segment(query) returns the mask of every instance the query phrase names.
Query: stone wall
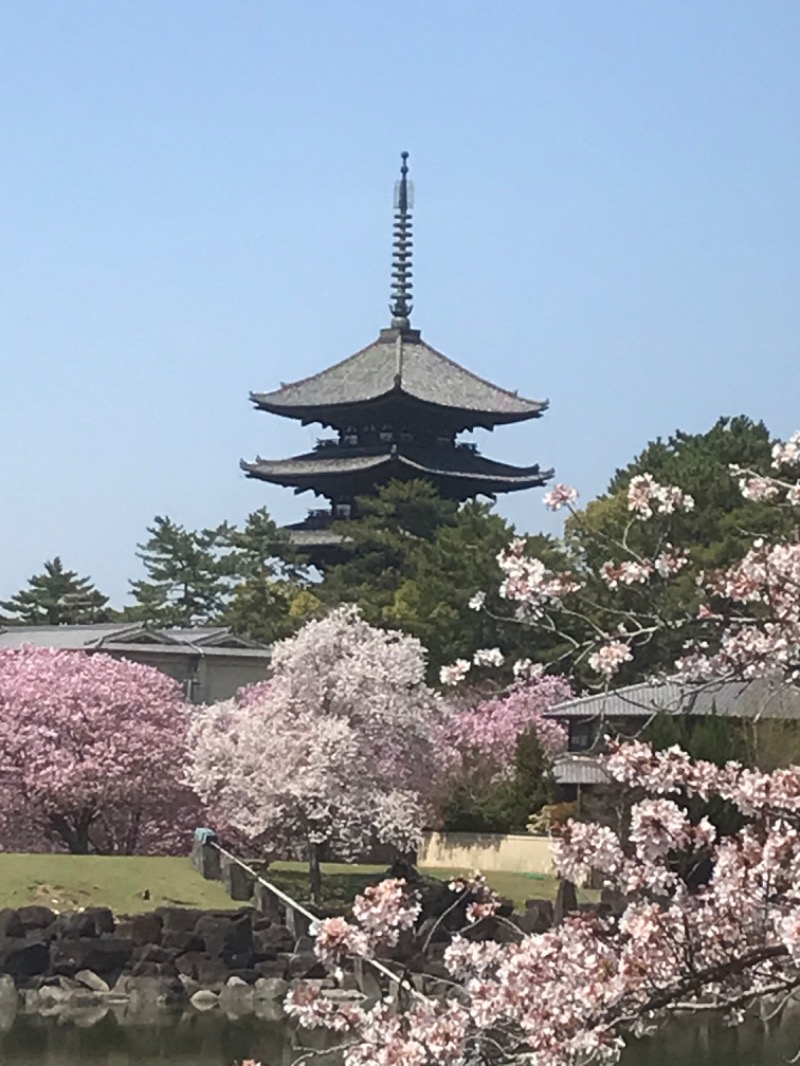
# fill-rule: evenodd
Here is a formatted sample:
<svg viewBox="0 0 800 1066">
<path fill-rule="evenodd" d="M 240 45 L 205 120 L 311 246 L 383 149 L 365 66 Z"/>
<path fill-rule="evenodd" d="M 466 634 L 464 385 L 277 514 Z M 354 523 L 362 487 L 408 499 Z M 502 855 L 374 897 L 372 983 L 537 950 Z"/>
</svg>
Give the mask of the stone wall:
<svg viewBox="0 0 800 1066">
<path fill-rule="evenodd" d="M 418 867 L 423 868 L 446 867 L 487 872 L 500 871 L 555 875 L 550 838 L 545 836 L 466 833 L 428 833 L 425 837 L 418 853 Z"/>
</svg>

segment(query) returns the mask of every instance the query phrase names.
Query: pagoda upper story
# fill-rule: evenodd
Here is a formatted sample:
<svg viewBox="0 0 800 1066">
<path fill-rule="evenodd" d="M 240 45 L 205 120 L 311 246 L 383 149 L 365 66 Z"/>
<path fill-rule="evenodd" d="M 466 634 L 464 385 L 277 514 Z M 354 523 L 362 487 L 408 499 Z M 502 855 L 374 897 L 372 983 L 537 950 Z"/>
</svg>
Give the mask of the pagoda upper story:
<svg viewBox="0 0 800 1066">
<path fill-rule="evenodd" d="M 240 464 L 249 477 L 295 488 L 295 492 L 311 491 L 327 499 L 329 507 L 312 512 L 306 521 L 292 527 L 298 543 L 319 541 L 321 537 L 301 535 L 324 529 L 334 518 L 355 517 L 356 497 L 374 492 L 392 479 L 424 478 L 433 482 L 442 496 L 460 500 L 541 486 L 553 474 L 535 465 L 518 467 L 484 458 L 473 443 L 457 442 L 459 433 L 540 417 L 548 403 L 527 399 L 490 383 L 467 370 L 426 344 L 411 326 L 411 217 L 413 189 L 408 178 L 407 153 L 403 153 L 400 179 L 395 192 L 392 322 L 371 345 L 317 374 L 267 393 L 250 394 L 257 409 L 299 420 L 302 424 L 319 423 L 335 432 L 317 442 L 314 451 L 288 459 L 244 461 Z"/>
</svg>

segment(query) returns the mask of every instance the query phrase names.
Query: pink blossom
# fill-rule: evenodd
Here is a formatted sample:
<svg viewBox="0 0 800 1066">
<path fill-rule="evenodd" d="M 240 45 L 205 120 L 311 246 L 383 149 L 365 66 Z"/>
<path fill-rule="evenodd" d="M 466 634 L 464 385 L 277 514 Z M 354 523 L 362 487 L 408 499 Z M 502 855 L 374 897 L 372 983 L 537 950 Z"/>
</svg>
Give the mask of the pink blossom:
<svg viewBox="0 0 800 1066">
<path fill-rule="evenodd" d="M 556 511 L 575 502 L 578 497 L 578 493 L 576 489 L 563 483 L 558 483 L 543 498 L 546 506 L 551 510 Z"/>
<path fill-rule="evenodd" d="M 274 677 L 241 692 L 239 698 L 196 710 L 191 717 L 189 778 L 216 816 L 273 851 L 328 843 L 344 856 L 357 853 L 376 839 L 405 851 L 416 846 L 426 816 L 438 758 L 434 742 L 446 713 L 442 702 L 424 682 L 425 658 L 421 644 L 411 637 L 370 627 L 353 608 L 341 608 L 319 621 L 309 622 L 295 637 L 275 646 L 273 657 Z"/>
<path fill-rule="evenodd" d="M 468 660 L 458 659 L 454 663 L 441 667 L 440 672 L 440 681 L 442 685 L 449 686 L 453 686 L 459 684 L 468 674 L 472 665 Z"/>
<path fill-rule="evenodd" d="M 765 502 L 777 496 L 779 491 L 778 487 L 769 479 L 762 477 L 750 477 L 739 479 L 739 487 L 743 497 L 754 502 Z"/>
<path fill-rule="evenodd" d="M 588 657 L 588 666 L 608 680 L 615 675 L 624 663 L 633 659 L 632 653 L 628 644 L 620 642 L 612 642 L 604 645 Z"/>
<path fill-rule="evenodd" d="M 600 576 L 610 589 L 615 589 L 621 585 L 630 586 L 634 584 L 646 583 L 653 571 L 653 566 L 649 562 L 629 561 L 624 561 L 619 564 L 615 564 L 609 561 L 603 564 L 600 569 Z"/>
<path fill-rule="evenodd" d="M 446 723 L 444 743 L 446 747 L 462 752 L 481 751 L 504 771 L 512 766 L 520 735 L 533 728 L 545 753 L 552 757 L 566 747 L 566 733 L 563 727 L 553 719 L 543 717 L 543 712 L 557 703 L 569 698 L 572 692 L 567 682 L 559 678 L 545 677 L 538 680 L 515 688 L 507 695 L 484 701 L 474 707 L 454 714 Z"/>
<path fill-rule="evenodd" d="M 0 838 L 5 849 L 39 850 L 55 846 L 75 851 L 166 853 L 185 850 L 189 834 L 203 816 L 196 796 L 183 784 L 189 717 L 178 683 L 154 668 L 100 654 L 35 647 L 0 650 L 0 763 L 6 772 L 0 790 Z"/>
<path fill-rule="evenodd" d="M 499 667 L 503 665 L 504 657 L 498 647 L 479 649 L 474 653 L 473 659 L 474 665 L 480 667 Z"/>
</svg>

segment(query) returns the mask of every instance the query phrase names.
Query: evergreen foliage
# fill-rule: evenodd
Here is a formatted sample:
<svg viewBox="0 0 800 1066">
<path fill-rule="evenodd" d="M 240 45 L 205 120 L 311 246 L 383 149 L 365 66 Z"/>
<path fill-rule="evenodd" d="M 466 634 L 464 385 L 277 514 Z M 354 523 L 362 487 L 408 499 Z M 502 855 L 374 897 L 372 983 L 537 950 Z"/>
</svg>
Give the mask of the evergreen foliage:
<svg viewBox="0 0 800 1066">
<path fill-rule="evenodd" d="M 28 582 L 28 587 L 19 591 L 7 601 L 0 602 L 0 607 L 9 614 L 8 620 L 9 624 L 41 625 L 90 624 L 109 620 L 108 598 L 96 589 L 88 577 L 81 577 L 73 570 L 65 569 L 60 556 L 45 562 L 43 572 L 32 576 Z"/>
</svg>

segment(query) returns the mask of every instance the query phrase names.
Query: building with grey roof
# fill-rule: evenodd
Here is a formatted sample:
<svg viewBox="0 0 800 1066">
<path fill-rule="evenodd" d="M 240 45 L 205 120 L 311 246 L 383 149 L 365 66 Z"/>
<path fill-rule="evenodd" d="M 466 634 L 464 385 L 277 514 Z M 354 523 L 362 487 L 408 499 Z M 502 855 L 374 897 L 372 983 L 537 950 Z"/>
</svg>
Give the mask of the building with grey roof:
<svg viewBox="0 0 800 1066">
<path fill-rule="evenodd" d="M 334 520 L 357 518 L 357 497 L 370 495 L 392 480 L 423 479 L 433 483 L 443 497 L 461 501 L 480 495 L 490 496 L 543 485 L 553 474 L 536 464 L 514 466 L 482 457 L 475 444 L 456 441 L 459 433 L 540 418 L 548 403 L 525 398 L 474 375 L 423 341 L 419 331 L 411 328 L 411 224 L 412 190 L 408 176 L 407 153 L 403 153 L 401 176 L 396 189 L 391 323 L 372 344 L 317 374 L 270 391 L 250 394 L 256 409 L 307 423 L 320 423 L 336 433 L 319 440 L 313 452 L 291 458 L 241 461 L 246 476 L 295 489 L 295 493 L 312 492 L 328 501 L 328 508 L 312 510 L 306 520 L 289 527 L 294 543 L 320 565 L 342 555 L 344 540 L 328 530 Z"/>
<path fill-rule="evenodd" d="M 716 680 L 695 684 L 671 680 L 647 682 L 575 698 L 553 706 L 544 714 L 561 722 L 568 730 L 568 751 L 556 760 L 553 771 L 555 779 L 568 798 L 585 786 L 598 786 L 610 783 L 598 755 L 602 750 L 604 736 L 637 736 L 657 714 L 668 714 L 685 719 L 688 730 L 697 722 L 712 715 L 731 719 L 800 720 L 800 689 L 793 685 L 776 683 L 763 679 L 746 680 Z"/>
<path fill-rule="evenodd" d="M 263 680 L 269 675 L 270 648 L 234 635 L 227 627 L 210 627 L 155 629 L 138 623 L 99 623 L 90 625 L 35 626 L 0 626 L 0 650 L 28 645 L 105 654 L 155 667 L 180 683 L 188 699 L 195 703 L 208 703 L 232 697 L 242 686 Z"/>
</svg>

